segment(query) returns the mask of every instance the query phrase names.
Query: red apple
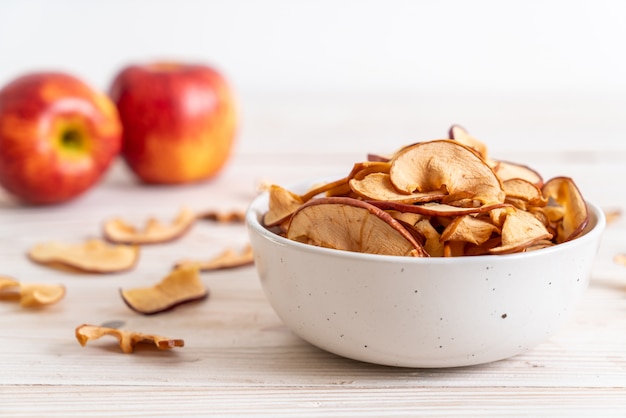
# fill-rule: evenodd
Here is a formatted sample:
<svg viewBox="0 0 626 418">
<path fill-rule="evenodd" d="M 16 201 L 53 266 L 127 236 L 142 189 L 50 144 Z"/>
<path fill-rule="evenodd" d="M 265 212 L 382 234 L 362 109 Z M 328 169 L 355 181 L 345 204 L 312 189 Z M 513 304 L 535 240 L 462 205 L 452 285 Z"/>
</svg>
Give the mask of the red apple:
<svg viewBox="0 0 626 418">
<path fill-rule="evenodd" d="M 194 182 L 213 177 L 224 167 L 232 151 L 237 125 L 234 95 L 224 77 L 216 70 L 206 65 L 186 63 L 159 63 L 139 65 L 130 65 L 120 71 L 115 77 L 110 90 L 110 95 L 117 106 L 124 129 L 122 155 L 130 168 L 143 182 L 158 184 L 176 184 Z"/>
<path fill-rule="evenodd" d="M 121 148 L 121 126 L 116 108 L 109 98 L 73 76 L 56 72 L 43 72 L 24 75 L 10 82 L 0 90 L 0 183 L 6 190 L 26 203 L 37 204 L 50 204 L 63 202 L 74 198 L 87 190 L 101 178 Z"/>
</svg>

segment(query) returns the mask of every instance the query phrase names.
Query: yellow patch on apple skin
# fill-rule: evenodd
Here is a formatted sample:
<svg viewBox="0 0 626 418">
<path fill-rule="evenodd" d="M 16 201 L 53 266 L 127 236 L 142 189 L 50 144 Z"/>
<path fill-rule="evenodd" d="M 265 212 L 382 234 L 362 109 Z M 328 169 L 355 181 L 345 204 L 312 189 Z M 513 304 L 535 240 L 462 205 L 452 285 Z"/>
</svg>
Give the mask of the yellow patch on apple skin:
<svg viewBox="0 0 626 418">
<path fill-rule="evenodd" d="M 93 145 L 93 140 L 90 134 L 88 125 L 83 118 L 79 116 L 67 117 L 58 116 L 52 123 L 49 136 L 51 142 L 54 149 L 58 150 L 63 159 L 75 161 L 89 158 Z"/>
</svg>

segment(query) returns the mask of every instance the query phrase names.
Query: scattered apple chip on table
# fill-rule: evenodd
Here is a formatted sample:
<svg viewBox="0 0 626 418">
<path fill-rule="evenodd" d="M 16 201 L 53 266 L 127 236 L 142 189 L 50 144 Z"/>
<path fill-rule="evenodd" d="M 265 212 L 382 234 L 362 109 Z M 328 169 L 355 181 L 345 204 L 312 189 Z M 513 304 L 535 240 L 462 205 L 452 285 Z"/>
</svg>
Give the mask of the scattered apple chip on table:
<svg viewBox="0 0 626 418">
<path fill-rule="evenodd" d="M 621 265 L 626 266 L 626 253 L 621 253 L 623 254 L 618 254 L 614 256 L 614 262 Z"/>
<path fill-rule="evenodd" d="M 142 343 L 152 344 L 160 350 L 166 350 L 184 346 L 184 340 L 180 339 L 174 339 L 152 334 L 148 334 L 132 331 L 120 330 L 116 328 L 85 324 L 76 327 L 75 335 L 79 343 L 84 346 L 90 341 L 98 339 L 106 335 L 114 336 L 118 341 L 120 347 L 124 353 L 132 353 L 136 345 Z"/>
<path fill-rule="evenodd" d="M 367 154 L 368 161 L 355 163 L 347 176 L 314 186 L 301 195 L 277 185 L 268 187 L 269 207 L 263 218 L 265 227 L 290 239 L 318 246 L 367 253 L 439 257 L 491 255 L 537 250 L 574 239 L 582 233 L 589 220 L 586 202 L 572 179 L 558 176 L 545 182 L 538 172 L 523 164 L 487 158 L 487 146 L 456 124 L 449 131 L 449 138 L 420 142 L 401 147 L 391 155 Z"/>
<path fill-rule="evenodd" d="M 196 264 L 173 269 L 168 275 L 155 285 L 147 287 L 128 289 L 120 291 L 122 299 L 132 310 L 145 315 L 151 315 L 161 313 L 172 309 L 183 304 L 202 300 L 207 298 L 209 294 L 201 280 L 199 274 L 199 270 Z"/>
<path fill-rule="evenodd" d="M 607 224 L 610 224 L 615 222 L 621 218 L 622 214 L 622 213 L 621 209 L 605 209 L 604 211 L 606 219 Z"/>
<path fill-rule="evenodd" d="M 126 271 L 134 267 L 139 257 L 139 247 L 132 245 L 117 245 L 108 243 L 98 239 L 91 239 L 79 244 L 69 244 L 58 242 L 49 242 L 36 245 L 28 251 L 28 257 L 34 262 L 54 268 L 69 269 L 91 273 L 112 273 Z"/>
<path fill-rule="evenodd" d="M 65 287 L 60 284 L 24 283 L 8 277 L 0 276 L 0 300 L 19 300 L 21 306 L 26 307 L 39 307 L 53 304 L 61 300 L 65 295 Z"/>
<path fill-rule="evenodd" d="M 241 252 L 237 252 L 230 247 L 211 259 L 205 261 L 201 261 L 188 259 L 182 260 L 175 264 L 175 268 L 188 267 L 196 267 L 201 271 L 210 271 L 240 267 L 250 265 L 254 263 L 254 258 L 252 248 L 248 243 Z"/>
<path fill-rule="evenodd" d="M 105 239 L 111 242 L 122 244 L 151 244 L 167 242 L 180 238 L 192 227 L 196 219 L 196 214 L 187 208 L 182 208 L 171 224 L 165 224 L 155 218 L 149 218 L 142 229 L 136 227 L 119 218 L 115 218 L 108 220 L 104 223 L 103 231 Z"/>
<path fill-rule="evenodd" d="M 212 210 L 206 210 L 208 211 L 201 212 L 196 215 L 196 218 L 205 220 L 214 221 L 220 223 L 243 223 L 245 220 L 245 211 L 241 210 L 224 211 Z"/>
</svg>

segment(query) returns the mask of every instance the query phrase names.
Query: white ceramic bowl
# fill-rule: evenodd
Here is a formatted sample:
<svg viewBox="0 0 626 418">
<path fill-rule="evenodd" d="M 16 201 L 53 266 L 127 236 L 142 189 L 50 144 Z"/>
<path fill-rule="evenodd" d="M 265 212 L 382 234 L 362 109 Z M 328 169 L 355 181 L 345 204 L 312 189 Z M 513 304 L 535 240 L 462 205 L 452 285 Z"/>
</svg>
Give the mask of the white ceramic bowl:
<svg viewBox="0 0 626 418">
<path fill-rule="evenodd" d="M 510 357 L 528 350 L 551 336 L 570 316 L 588 284 L 593 263 L 605 225 L 604 215 L 598 207 L 589 203 L 590 221 L 583 235 L 573 241 L 529 253 L 449 258 L 416 258 L 363 254 L 317 247 L 285 239 L 263 227 L 259 221 L 268 208 L 268 196 L 266 192 L 253 201 L 248 210 L 246 220 L 257 269 L 266 296 L 276 313 L 293 332 L 315 346 L 344 357 L 377 364 L 408 367 L 450 367 L 480 364 Z M 289 188 L 295 191 L 305 191 L 307 186 Z"/>
</svg>

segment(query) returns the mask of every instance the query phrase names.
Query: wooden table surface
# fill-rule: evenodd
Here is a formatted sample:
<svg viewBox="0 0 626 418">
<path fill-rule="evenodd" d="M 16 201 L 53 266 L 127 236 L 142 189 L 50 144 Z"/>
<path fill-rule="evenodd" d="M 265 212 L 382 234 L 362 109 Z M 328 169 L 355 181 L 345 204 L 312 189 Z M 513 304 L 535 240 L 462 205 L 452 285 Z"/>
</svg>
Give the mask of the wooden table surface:
<svg viewBox="0 0 626 418">
<path fill-rule="evenodd" d="M 139 263 L 131 272 L 107 275 L 67 273 L 31 263 L 24 255 L 34 244 L 47 241 L 79 242 L 90 237 L 100 237 L 102 221 L 118 215 L 138 225 L 150 215 L 169 222 L 184 204 L 195 210 L 244 210 L 261 182 L 269 180 L 284 185 L 309 178 L 345 172 L 365 156 L 348 154 L 241 154 L 236 155 L 220 178 L 203 184 L 174 187 L 149 187 L 138 184 L 121 163 L 116 164 L 101 184 L 79 199 L 66 205 L 42 208 L 17 206 L 8 196 L 0 194 L 0 274 L 26 282 L 63 283 L 68 290 L 64 300 L 45 309 L 27 310 L 12 302 L 0 301 L 0 416 L 22 417 L 149 416 L 255 416 L 278 417 L 327 416 L 361 417 L 394 416 L 626 416 L 626 267 L 613 262 L 614 255 L 626 252 L 626 219 L 622 217 L 607 226 L 589 287 L 573 318 L 553 337 L 528 352 L 506 360 L 473 367 L 445 369 L 413 369 L 378 366 L 340 358 L 309 345 L 286 329 L 266 301 L 254 267 L 202 273 L 201 278 L 210 291 L 210 299 L 155 316 L 144 316 L 131 311 L 120 298 L 119 289 L 151 285 L 165 276 L 174 262 L 182 258 L 209 258 L 227 247 L 240 248 L 248 242 L 244 225 L 220 225 L 206 221 L 197 223 L 189 233 L 175 242 L 142 247 Z M 587 199 L 608 210 L 626 210 L 626 152 L 562 152 L 524 151 L 496 157 L 530 164 L 548 178 L 558 175 L 573 176 Z M 73 332 L 82 323 L 101 324 L 110 321 L 123 321 L 123 328 L 185 339 L 185 347 L 162 352 L 151 347 L 138 347 L 133 354 L 123 354 L 111 336 L 80 346 Z"/>
</svg>

